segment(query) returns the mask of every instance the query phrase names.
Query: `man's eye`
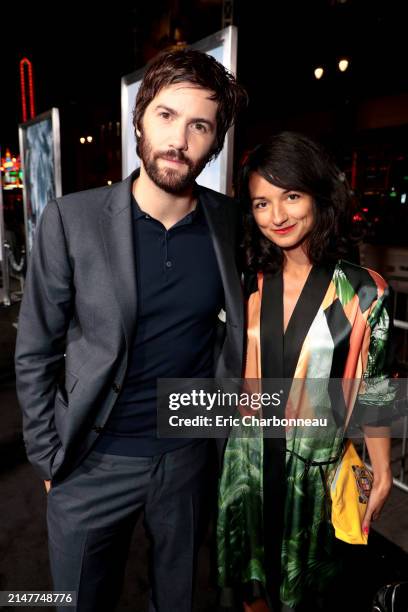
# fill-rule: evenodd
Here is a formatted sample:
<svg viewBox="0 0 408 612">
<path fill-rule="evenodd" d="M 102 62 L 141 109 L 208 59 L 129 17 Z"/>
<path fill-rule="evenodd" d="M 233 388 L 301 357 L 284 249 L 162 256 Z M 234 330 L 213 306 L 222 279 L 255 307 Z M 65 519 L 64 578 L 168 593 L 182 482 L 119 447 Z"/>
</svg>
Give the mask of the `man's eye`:
<svg viewBox="0 0 408 612">
<path fill-rule="evenodd" d="M 204 124 L 200 123 L 196 123 L 194 124 L 193 125 L 194 129 L 201 132 L 205 133 L 207 130 L 206 126 Z"/>
<path fill-rule="evenodd" d="M 165 119 L 168 119 L 170 117 L 170 113 L 164 111 L 159 113 L 159 116 Z"/>
</svg>

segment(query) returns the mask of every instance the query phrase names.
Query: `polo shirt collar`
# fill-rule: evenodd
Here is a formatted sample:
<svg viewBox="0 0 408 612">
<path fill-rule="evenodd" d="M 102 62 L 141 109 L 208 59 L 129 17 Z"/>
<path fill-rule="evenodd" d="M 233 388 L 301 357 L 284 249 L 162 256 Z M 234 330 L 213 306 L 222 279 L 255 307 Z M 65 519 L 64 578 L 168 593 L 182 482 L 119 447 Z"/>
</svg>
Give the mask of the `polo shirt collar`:
<svg viewBox="0 0 408 612">
<path fill-rule="evenodd" d="M 200 202 L 200 198 L 198 196 L 197 204 L 195 209 L 189 213 L 176 224 L 177 226 L 191 224 L 195 224 L 206 225 L 205 215 L 203 214 L 202 205 Z M 133 219 L 137 220 L 150 217 L 140 207 L 132 192 L 131 196 L 132 200 Z"/>
</svg>

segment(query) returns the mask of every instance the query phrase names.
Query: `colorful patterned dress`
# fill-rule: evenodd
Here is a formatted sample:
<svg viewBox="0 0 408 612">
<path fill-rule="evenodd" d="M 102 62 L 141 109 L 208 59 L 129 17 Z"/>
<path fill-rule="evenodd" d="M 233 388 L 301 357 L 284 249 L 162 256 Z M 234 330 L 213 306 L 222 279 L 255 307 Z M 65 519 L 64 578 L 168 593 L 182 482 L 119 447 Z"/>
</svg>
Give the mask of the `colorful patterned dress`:
<svg viewBox="0 0 408 612">
<path fill-rule="evenodd" d="M 330 503 L 324 481 L 329 485 L 342 449 L 345 429 L 351 418 L 361 425 L 389 413 L 393 397 L 387 386 L 390 360 L 390 291 L 383 278 L 372 271 L 341 260 L 335 263 L 313 266 L 284 334 L 283 329 L 283 275 L 259 275 L 247 304 L 248 337 L 245 379 L 283 378 L 298 384 L 294 399 L 284 407 L 284 414 L 299 415 L 310 412 L 311 396 L 314 416 L 327 417 L 329 426 L 317 436 L 305 434 L 305 430 L 287 429 L 281 438 L 265 438 L 260 428 L 259 435 L 242 437 L 233 429 L 226 445 L 219 487 L 219 513 L 217 526 L 218 574 L 225 601 L 249 600 L 266 594 L 271 603 L 279 601 L 293 607 L 326 590 L 339 571 L 338 561 L 334 553 L 335 539 L 330 519 Z M 308 394 L 306 403 L 303 385 L 315 380 L 323 382 L 323 388 Z M 337 379 L 341 384 L 352 381 L 345 389 L 340 404 L 338 390 L 330 391 L 331 383 Z M 322 468 L 306 465 L 307 460 L 324 462 Z M 375 388 L 369 386 L 375 380 Z"/>
</svg>

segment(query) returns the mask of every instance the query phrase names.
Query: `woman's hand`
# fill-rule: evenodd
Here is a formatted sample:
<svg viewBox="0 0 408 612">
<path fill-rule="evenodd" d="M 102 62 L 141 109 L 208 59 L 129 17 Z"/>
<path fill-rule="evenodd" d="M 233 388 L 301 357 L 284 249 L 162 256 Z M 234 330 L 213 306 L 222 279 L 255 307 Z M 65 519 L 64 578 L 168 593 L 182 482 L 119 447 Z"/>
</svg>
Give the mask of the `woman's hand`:
<svg viewBox="0 0 408 612">
<path fill-rule="evenodd" d="M 367 447 L 374 476 L 373 486 L 370 494 L 364 518 L 362 524 L 363 533 L 368 535 L 372 521 L 376 520 L 380 515 L 382 509 L 391 491 L 393 480 L 390 463 L 390 429 L 387 427 L 374 427 L 364 426 L 365 442 Z"/>
<path fill-rule="evenodd" d="M 51 487 L 51 480 L 44 480 L 44 483 L 47 494 L 48 494 Z"/>
<path fill-rule="evenodd" d="M 384 470 L 380 473 L 374 472 L 374 480 L 372 489 L 369 498 L 366 510 L 362 524 L 362 529 L 364 534 L 368 535 L 372 521 L 375 521 L 380 515 L 382 509 L 391 491 L 393 480 L 391 469 Z"/>
</svg>

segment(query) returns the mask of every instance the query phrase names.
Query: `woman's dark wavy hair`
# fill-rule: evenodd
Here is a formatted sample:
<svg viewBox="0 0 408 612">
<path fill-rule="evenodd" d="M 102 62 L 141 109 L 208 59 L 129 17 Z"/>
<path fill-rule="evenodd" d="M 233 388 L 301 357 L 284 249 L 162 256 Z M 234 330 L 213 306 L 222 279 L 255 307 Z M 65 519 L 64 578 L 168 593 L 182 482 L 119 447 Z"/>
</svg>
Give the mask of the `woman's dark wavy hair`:
<svg viewBox="0 0 408 612">
<path fill-rule="evenodd" d="M 273 273 L 283 269 L 283 253 L 281 249 L 262 234 L 254 219 L 249 191 L 249 180 L 251 173 L 256 172 L 273 185 L 286 190 L 294 190 L 309 194 L 313 198 L 315 221 L 307 242 L 307 253 L 313 264 L 336 260 L 345 256 L 349 251 L 349 233 L 351 221 L 351 193 L 346 179 L 326 150 L 318 143 L 306 136 L 296 132 L 284 131 L 273 136 L 268 143 L 259 145 L 248 154 L 241 167 L 239 178 L 238 193 L 244 209 L 244 258 L 247 269 L 254 272 L 260 271 Z"/>
</svg>

